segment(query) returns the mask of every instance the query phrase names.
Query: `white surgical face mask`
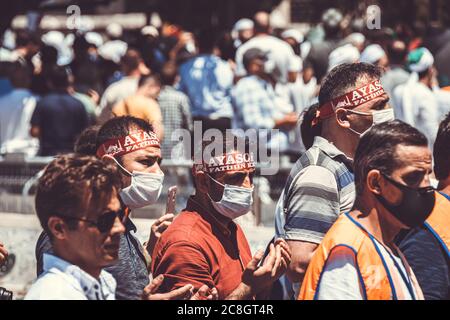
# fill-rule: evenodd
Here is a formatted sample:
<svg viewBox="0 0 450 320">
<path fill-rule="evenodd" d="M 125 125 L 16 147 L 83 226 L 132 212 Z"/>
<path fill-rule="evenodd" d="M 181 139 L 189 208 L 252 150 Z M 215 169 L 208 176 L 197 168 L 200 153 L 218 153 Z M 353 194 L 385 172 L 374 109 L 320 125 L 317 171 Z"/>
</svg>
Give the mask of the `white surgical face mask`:
<svg viewBox="0 0 450 320">
<path fill-rule="evenodd" d="M 224 187 L 224 192 L 221 200 L 216 202 L 207 194 L 210 199 L 213 206 L 215 210 L 224 216 L 229 218 L 233 220 L 249 212 L 253 203 L 253 199 L 252 195 L 253 191 L 253 188 L 247 188 L 230 185 L 226 184 L 224 185 L 210 176 L 209 176 L 213 181 L 220 185 Z"/>
<path fill-rule="evenodd" d="M 121 190 L 119 193 L 122 200 L 130 209 L 135 209 L 140 208 L 156 203 L 161 193 L 164 178 L 164 174 L 160 174 L 141 172 L 133 171 L 131 179 L 131 185 Z"/>
<path fill-rule="evenodd" d="M 349 110 L 349 112 L 356 114 L 366 116 L 370 116 L 371 114 L 373 118 L 373 122 L 372 124 L 368 129 L 361 133 L 358 132 L 351 128 L 348 129 L 360 136 L 362 136 L 370 130 L 374 125 L 379 124 L 386 122 L 393 121 L 395 118 L 394 114 L 394 110 L 392 108 L 388 108 L 390 109 L 376 110 L 371 113 L 360 112 Z"/>
<path fill-rule="evenodd" d="M 119 167 L 131 176 L 131 185 L 119 191 L 120 197 L 126 206 L 130 208 L 131 210 L 144 207 L 156 203 L 161 193 L 164 178 L 164 174 L 160 173 L 151 173 L 134 171 L 131 173 L 121 165 L 117 161 L 115 158 L 111 157 Z"/>
</svg>

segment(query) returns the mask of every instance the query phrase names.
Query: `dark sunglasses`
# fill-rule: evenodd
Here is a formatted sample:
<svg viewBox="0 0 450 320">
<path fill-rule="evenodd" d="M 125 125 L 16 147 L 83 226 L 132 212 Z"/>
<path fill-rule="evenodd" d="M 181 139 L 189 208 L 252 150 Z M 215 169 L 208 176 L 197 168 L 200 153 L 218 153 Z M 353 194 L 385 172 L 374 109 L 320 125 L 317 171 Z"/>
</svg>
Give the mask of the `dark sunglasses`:
<svg viewBox="0 0 450 320">
<path fill-rule="evenodd" d="M 405 185 L 395 180 L 391 177 L 384 173 L 382 173 L 382 176 L 387 180 L 398 188 L 402 190 L 404 188 L 417 191 L 420 194 L 426 194 L 435 192 L 435 188 L 431 186 L 419 188 L 415 189 L 407 185 Z"/>
<path fill-rule="evenodd" d="M 129 208 L 121 209 L 114 211 L 110 210 L 105 212 L 95 221 L 84 218 L 70 217 L 68 216 L 58 215 L 66 219 L 82 221 L 89 223 L 95 226 L 101 233 L 105 233 L 110 231 L 114 225 L 116 218 L 119 218 L 120 222 L 125 225 L 129 215 Z"/>
</svg>

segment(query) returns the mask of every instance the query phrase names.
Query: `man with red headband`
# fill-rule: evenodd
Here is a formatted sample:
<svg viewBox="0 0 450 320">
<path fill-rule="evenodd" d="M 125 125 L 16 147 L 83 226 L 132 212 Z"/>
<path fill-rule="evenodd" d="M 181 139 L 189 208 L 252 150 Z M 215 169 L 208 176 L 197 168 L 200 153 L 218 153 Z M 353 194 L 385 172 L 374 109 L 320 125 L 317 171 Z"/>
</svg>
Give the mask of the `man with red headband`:
<svg viewBox="0 0 450 320">
<path fill-rule="evenodd" d="M 195 161 L 193 170 L 196 194 L 189 198 L 186 209 L 176 218 L 168 230 L 162 235 L 155 248 L 152 263 L 153 275 L 164 275 L 166 281 L 160 288 L 162 292 L 173 290 L 191 283 L 196 290 L 204 284 L 217 288 L 219 299 L 251 299 L 256 295 L 270 288 L 271 284 L 284 273 L 290 261 L 290 251 L 284 240 L 280 239 L 269 245 L 267 257 L 263 260 L 263 252 L 259 251 L 252 257 L 247 240 L 241 228 L 233 220 L 249 212 L 252 206 L 253 178 L 255 171 L 255 157 L 248 149 L 248 143 L 244 149 L 238 139 L 233 138 L 221 143 L 204 142 L 194 150 L 200 151 L 201 160 Z M 213 144 L 218 146 L 209 153 Z"/>
<path fill-rule="evenodd" d="M 99 130 L 96 136 L 97 158 L 108 159 L 116 164 L 120 169 L 122 181 L 122 187 L 119 191 L 119 196 L 122 206 L 128 211 L 156 203 L 160 195 L 164 176 L 159 165 L 161 161 L 160 143 L 150 124 L 141 119 L 128 116 L 114 118 L 106 122 Z M 162 277 L 155 278 L 155 282 L 149 286 L 149 275 L 148 271 L 150 256 L 157 240 L 156 234 L 160 234 L 170 225 L 174 214 L 167 214 L 162 217 L 153 225 L 149 240 L 144 247 L 132 233 L 137 229 L 129 217 L 125 224 L 125 233 L 121 236 L 118 263 L 105 269 L 114 276 L 117 282 L 116 298 L 121 299 L 140 299 L 143 292 L 145 299 L 158 299 L 189 298 L 192 293 L 193 286 L 188 284 L 176 291 L 170 292 L 165 295 L 154 294 L 157 288 L 163 281 Z M 38 259 L 38 275 L 41 256 L 46 252 L 50 252 L 48 237 L 43 233 L 38 241 L 36 253 Z"/>
<path fill-rule="evenodd" d="M 387 103 L 389 98 L 380 84 L 381 70 L 375 66 L 363 63 L 352 64 L 343 64 L 333 69 L 324 79 L 319 95 L 319 107 L 312 124 L 321 135 L 315 136 L 313 145 L 297 162 L 291 171 L 282 194 L 277 205 L 275 223 L 276 235 L 285 239 L 289 245 L 292 252 L 292 261 L 286 274 L 282 281 L 284 288 L 284 298 L 291 299 L 296 297 L 312 255 L 326 233 L 342 212 L 348 211 L 352 208 L 355 198 L 353 170 L 353 157 L 361 136 L 375 124 L 394 119 L 393 111 Z"/>
</svg>

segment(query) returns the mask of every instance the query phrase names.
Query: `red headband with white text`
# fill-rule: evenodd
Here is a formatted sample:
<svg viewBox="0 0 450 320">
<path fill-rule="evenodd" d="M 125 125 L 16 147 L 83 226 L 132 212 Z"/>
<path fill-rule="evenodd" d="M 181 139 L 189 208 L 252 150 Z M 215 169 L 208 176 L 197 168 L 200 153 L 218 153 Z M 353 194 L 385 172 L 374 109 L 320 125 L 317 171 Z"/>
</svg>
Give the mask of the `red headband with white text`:
<svg viewBox="0 0 450 320">
<path fill-rule="evenodd" d="M 203 160 L 203 164 L 194 164 L 193 170 L 194 172 L 201 171 L 208 173 L 212 173 L 232 171 L 238 171 L 253 168 L 255 167 L 255 163 L 254 156 L 252 152 L 248 153 L 243 153 L 237 152 L 235 153 L 226 154 L 219 156 L 213 156 L 208 159 L 210 160 Z"/>
<path fill-rule="evenodd" d="M 321 120 L 328 118 L 334 114 L 336 109 L 342 108 L 347 109 L 353 109 L 365 103 L 375 99 L 386 93 L 383 88 L 379 79 L 378 79 L 364 86 L 349 92 L 326 103 L 320 106 L 317 112 L 316 117 L 314 120 L 313 125 L 318 123 Z"/>
<path fill-rule="evenodd" d="M 142 130 L 130 132 L 127 136 L 115 139 L 108 140 L 99 147 L 96 154 L 100 158 L 105 155 L 109 155 L 114 157 L 118 157 L 128 153 L 147 148 L 148 147 L 155 147 L 160 148 L 160 142 L 155 133 L 150 131 L 147 132 Z"/>
</svg>

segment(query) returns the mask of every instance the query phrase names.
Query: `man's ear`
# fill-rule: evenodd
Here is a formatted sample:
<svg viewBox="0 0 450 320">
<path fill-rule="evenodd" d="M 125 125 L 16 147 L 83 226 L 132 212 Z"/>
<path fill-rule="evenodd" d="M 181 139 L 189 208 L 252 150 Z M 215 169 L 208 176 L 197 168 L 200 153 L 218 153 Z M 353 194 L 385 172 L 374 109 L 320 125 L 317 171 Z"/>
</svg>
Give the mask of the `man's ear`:
<svg viewBox="0 0 450 320">
<path fill-rule="evenodd" d="M 369 191 L 375 194 L 380 195 L 381 193 L 381 189 L 380 184 L 381 174 L 379 170 L 370 170 L 367 175 L 366 180 L 366 186 L 368 190 Z"/>
<path fill-rule="evenodd" d="M 62 240 L 66 239 L 67 235 L 68 227 L 64 220 L 59 217 L 55 216 L 51 216 L 48 221 L 47 224 L 48 228 L 52 234 L 54 238 L 61 240 Z"/>
<path fill-rule="evenodd" d="M 350 123 L 348 119 L 348 115 L 347 111 L 343 108 L 338 108 L 335 112 L 336 119 L 339 126 L 346 128 L 350 128 Z"/>
<path fill-rule="evenodd" d="M 203 193 L 208 193 L 210 188 L 209 179 L 207 175 L 207 174 L 202 171 L 197 171 L 196 176 L 195 174 L 196 185 L 197 189 Z"/>
<path fill-rule="evenodd" d="M 113 164 L 117 165 L 117 164 L 114 158 L 110 155 L 102 155 L 104 156 L 100 159 L 103 161 L 108 164 Z"/>
</svg>

